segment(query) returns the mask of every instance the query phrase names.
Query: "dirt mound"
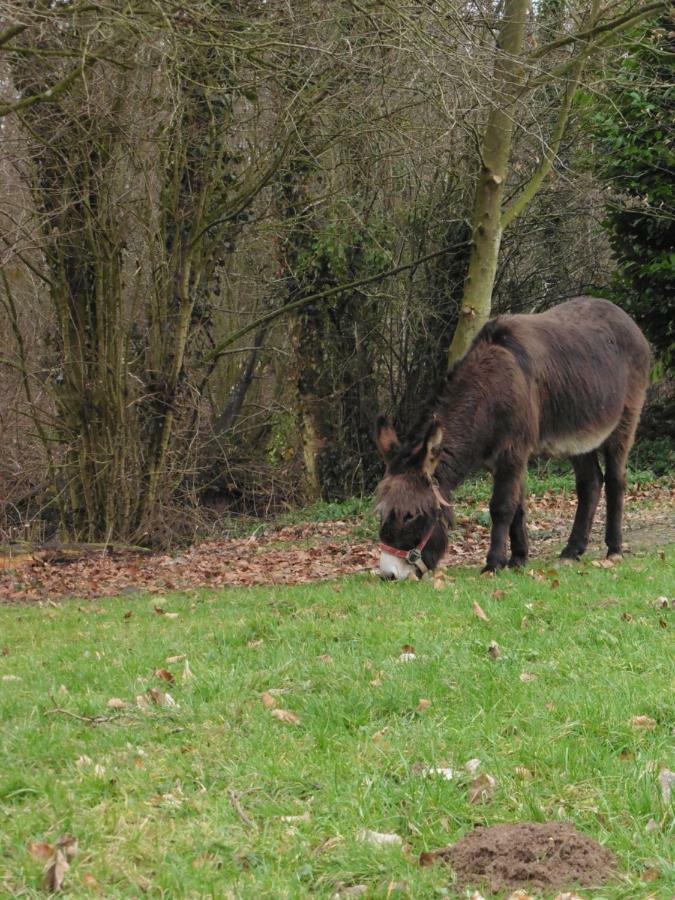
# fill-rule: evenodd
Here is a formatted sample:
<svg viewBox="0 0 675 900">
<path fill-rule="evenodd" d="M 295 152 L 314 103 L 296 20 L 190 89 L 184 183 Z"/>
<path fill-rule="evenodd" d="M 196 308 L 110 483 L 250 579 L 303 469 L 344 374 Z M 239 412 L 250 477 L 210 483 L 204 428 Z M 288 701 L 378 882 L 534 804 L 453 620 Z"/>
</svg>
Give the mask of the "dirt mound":
<svg viewBox="0 0 675 900">
<path fill-rule="evenodd" d="M 459 885 L 487 886 L 493 893 L 513 888 L 555 888 L 596 887 L 607 881 L 616 872 L 616 861 L 612 853 L 568 824 L 553 823 L 524 823 L 478 828 L 450 847 L 428 853 L 421 853 L 420 865 L 430 865 L 437 860 L 449 862 L 455 871 Z"/>
</svg>

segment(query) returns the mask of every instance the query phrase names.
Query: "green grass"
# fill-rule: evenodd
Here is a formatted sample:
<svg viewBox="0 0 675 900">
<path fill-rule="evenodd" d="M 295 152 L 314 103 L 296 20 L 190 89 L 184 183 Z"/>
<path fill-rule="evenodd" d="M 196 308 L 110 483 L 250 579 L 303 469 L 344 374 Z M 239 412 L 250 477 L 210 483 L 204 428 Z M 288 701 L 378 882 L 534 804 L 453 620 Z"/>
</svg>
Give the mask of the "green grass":
<svg viewBox="0 0 675 900">
<path fill-rule="evenodd" d="M 657 774 L 669 759 L 672 722 L 672 611 L 655 609 L 655 598 L 672 592 L 672 567 L 655 553 L 612 568 L 561 567 L 558 573 L 504 574 L 497 579 L 479 577 L 475 570 L 456 570 L 442 591 L 430 584 L 384 584 L 366 576 L 296 588 L 243 589 L 0 610 L 0 792 L 0 897 L 41 896 L 41 866 L 26 850 L 28 840 L 53 842 L 66 831 L 77 836 L 80 848 L 67 877 L 67 896 L 141 897 L 330 897 L 338 885 L 366 884 L 371 898 L 458 896 L 447 867 L 419 868 L 418 852 L 450 844 L 478 824 L 556 819 L 569 821 L 616 852 L 624 880 L 611 887 L 581 894 L 585 898 L 667 898 L 675 889 L 667 863 L 671 811 L 662 802 Z M 139 710 L 133 699 L 148 688 L 165 686 L 153 674 L 172 655 L 187 653 L 194 679 L 168 687 L 180 708 Z M 498 781 L 495 796 L 488 805 L 469 805 L 463 764 L 472 757 Z M 263 690 L 283 689 L 277 703 L 301 717 L 298 727 L 277 721 L 259 700 Z M 366 846 L 356 839 L 360 829 L 399 833 L 410 849 Z M 51 710 L 57 707 L 80 716 L 116 715 L 105 704 L 114 696 L 130 704 L 121 717 L 96 725 Z M 456 769 L 453 781 L 415 775 L 415 763 Z M 639 714 L 656 720 L 653 730 L 637 730 L 630 723 Z M 403 644 L 413 644 L 418 658 L 406 664 L 398 660 Z M 486 651 L 490 640 L 498 640 L 503 656 L 494 662 Z M 476 599 L 491 620 L 483 623 L 471 611 Z M 308 820 L 290 824 L 280 818 L 309 812 Z M 156 614 L 156 603 L 179 617 Z M 428 709 L 416 711 L 421 697 L 431 701 Z M 659 880 L 642 882 L 646 869 Z M 523 781 L 519 766 L 534 776 Z M 523 671 L 537 678 L 523 684 Z"/>
</svg>

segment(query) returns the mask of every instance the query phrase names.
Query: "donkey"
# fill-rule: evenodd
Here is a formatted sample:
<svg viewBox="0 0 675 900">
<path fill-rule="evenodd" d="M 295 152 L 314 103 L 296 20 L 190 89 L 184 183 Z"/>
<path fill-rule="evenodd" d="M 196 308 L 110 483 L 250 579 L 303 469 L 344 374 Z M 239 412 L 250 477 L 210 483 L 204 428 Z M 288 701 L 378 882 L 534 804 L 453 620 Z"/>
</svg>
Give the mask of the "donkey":
<svg viewBox="0 0 675 900">
<path fill-rule="evenodd" d="M 403 579 L 415 574 L 419 577 L 437 566 L 448 546 L 447 529 L 452 523 L 451 491 L 481 466 L 492 472 L 494 484 L 490 503 L 491 539 L 484 572 L 525 565 L 528 555 L 524 482 L 528 460 L 536 454 L 570 458 L 574 470 L 578 502 L 572 530 L 560 557 L 577 561 L 586 550 L 604 479 L 607 512 L 605 539 L 609 557 L 621 555 L 626 463 L 644 401 L 650 366 L 650 347 L 636 324 L 624 311 L 606 300 L 581 296 L 540 314 L 503 315 L 489 321 L 479 332 L 465 356 L 448 373 L 420 425 L 402 445 L 388 419 L 382 416 L 377 419 L 375 441 L 387 469 L 377 491 L 377 509 L 380 517 L 380 572 L 384 578 Z M 606 464 L 604 477 L 597 458 L 601 449 Z M 507 558 L 507 536 L 510 541 L 510 554 Z"/>
</svg>

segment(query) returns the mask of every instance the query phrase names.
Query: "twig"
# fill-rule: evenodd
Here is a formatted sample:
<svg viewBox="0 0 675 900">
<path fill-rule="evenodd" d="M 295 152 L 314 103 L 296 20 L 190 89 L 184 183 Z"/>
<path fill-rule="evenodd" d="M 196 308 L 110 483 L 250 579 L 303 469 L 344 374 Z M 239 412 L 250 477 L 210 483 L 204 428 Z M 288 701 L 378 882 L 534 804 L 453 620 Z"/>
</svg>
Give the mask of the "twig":
<svg viewBox="0 0 675 900">
<path fill-rule="evenodd" d="M 238 794 L 233 789 L 228 789 L 227 793 L 231 803 L 235 811 L 247 827 L 253 828 L 257 828 L 256 824 L 248 815 L 241 804 Z"/>
<path fill-rule="evenodd" d="M 54 708 L 45 711 L 44 715 L 58 714 L 62 714 L 94 726 L 111 722 L 116 720 L 133 718 L 126 714 L 116 714 L 108 716 L 101 715 L 95 716 L 82 716 L 62 708 Z"/>
</svg>

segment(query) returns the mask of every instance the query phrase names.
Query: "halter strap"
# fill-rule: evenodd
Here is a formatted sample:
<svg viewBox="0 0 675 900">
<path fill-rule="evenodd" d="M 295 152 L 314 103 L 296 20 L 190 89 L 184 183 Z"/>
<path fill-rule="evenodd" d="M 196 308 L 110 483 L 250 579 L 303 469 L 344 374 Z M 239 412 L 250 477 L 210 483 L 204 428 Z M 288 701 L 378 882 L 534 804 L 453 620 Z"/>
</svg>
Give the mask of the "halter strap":
<svg viewBox="0 0 675 900">
<path fill-rule="evenodd" d="M 428 568 L 422 559 L 422 552 L 429 540 L 436 526 L 436 521 L 429 528 L 418 545 L 410 550 L 403 550 L 380 543 L 380 550 L 397 557 L 405 560 L 419 572 L 420 576 L 425 574 L 428 570 Z"/>
</svg>

